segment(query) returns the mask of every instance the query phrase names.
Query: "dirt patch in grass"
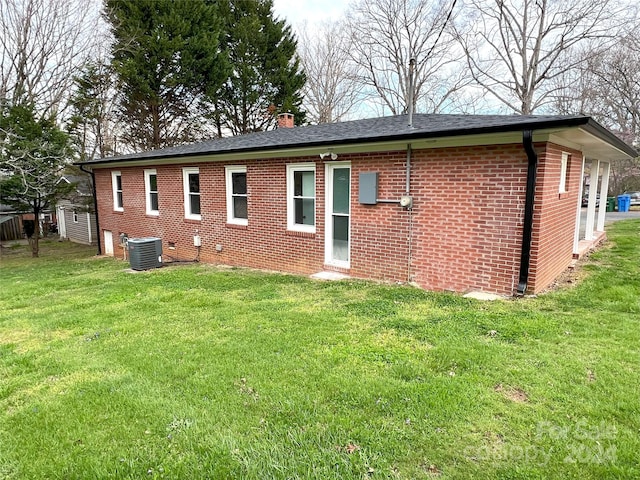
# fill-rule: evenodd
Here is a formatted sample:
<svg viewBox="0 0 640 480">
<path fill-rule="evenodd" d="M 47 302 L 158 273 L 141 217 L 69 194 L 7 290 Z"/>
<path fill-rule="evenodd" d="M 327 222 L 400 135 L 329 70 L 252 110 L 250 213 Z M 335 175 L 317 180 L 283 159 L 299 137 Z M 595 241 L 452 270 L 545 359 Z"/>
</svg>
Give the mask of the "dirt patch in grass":
<svg viewBox="0 0 640 480">
<path fill-rule="evenodd" d="M 504 386 L 501 384 L 499 384 L 494 387 L 494 391 L 502 394 L 506 398 L 516 403 L 529 403 L 529 398 L 525 391 L 521 389 L 516 387 Z"/>
<path fill-rule="evenodd" d="M 547 291 L 551 291 L 566 288 L 572 288 L 578 285 L 589 273 L 582 268 L 586 256 L 581 259 L 570 266 L 548 287 Z"/>
<path fill-rule="evenodd" d="M 583 268 L 588 263 L 592 264 L 597 263 L 590 257 L 594 252 L 611 248 L 613 244 L 606 240 L 595 249 L 586 254 L 578 260 L 574 260 L 570 266 L 566 268 L 562 274 L 556 278 L 556 280 L 543 291 L 541 293 L 547 293 L 558 290 L 569 288 L 573 288 L 579 285 L 590 273 Z"/>
</svg>

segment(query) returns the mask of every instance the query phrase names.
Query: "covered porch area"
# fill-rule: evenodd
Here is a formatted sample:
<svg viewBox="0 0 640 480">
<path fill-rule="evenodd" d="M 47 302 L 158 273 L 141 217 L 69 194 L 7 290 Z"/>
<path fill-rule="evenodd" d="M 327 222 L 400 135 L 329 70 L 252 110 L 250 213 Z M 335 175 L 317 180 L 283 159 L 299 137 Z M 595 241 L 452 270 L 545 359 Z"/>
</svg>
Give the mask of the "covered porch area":
<svg viewBox="0 0 640 480">
<path fill-rule="evenodd" d="M 585 190 L 585 182 L 581 182 L 576 211 L 576 222 L 573 252 L 574 258 L 580 258 L 606 239 L 605 225 L 609 180 L 611 169 L 611 162 L 603 160 L 584 158 L 582 164 L 582 173 L 581 178 L 585 179 L 585 172 L 588 171 L 589 189 Z M 583 197 L 587 198 L 586 211 L 583 207 Z"/>
</svg>

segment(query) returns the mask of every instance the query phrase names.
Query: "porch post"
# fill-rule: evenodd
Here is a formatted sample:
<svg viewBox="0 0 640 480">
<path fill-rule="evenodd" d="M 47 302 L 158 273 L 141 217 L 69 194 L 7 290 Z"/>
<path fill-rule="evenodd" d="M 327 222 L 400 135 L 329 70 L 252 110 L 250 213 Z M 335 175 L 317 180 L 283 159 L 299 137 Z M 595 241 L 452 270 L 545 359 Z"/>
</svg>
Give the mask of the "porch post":
<svg viewBox="0 0 640 480">
<path fill-rule="evenodd" d="M 598 213 L 597 223 L 596 230 L 600 232 L 605 230 L 604 226 L 607 202 L 608 188 L 610 169 L 610 162 L 602 162 L 603 169 L 602 176 L 602 181 L 600 191 L 600 201 Z"/>
<path fill-rule="evenodd" d="M 579 186 L 577 203 L 576 212 L 576 222 L 574 234 L 573 253 L 577 255 L 579 252 L 580 230 L 581 228 L 581 219 L 582 199 L 583 191 L 584 175 L 586 159 L 583 156 L 581 164 L 580 181 Z"/>
<path fill-rule="evenodd" d="M 585 239 L 590 241 L 594 239 L 594 230 L 595 214 L 596 202 L 598 191 L 598 183 L 599 177 L 600 161 L 596 159 L 591 161 L 590 176 L 590 183 L 588 199 L 587 216 L 586 222 Z"/>
</svg>

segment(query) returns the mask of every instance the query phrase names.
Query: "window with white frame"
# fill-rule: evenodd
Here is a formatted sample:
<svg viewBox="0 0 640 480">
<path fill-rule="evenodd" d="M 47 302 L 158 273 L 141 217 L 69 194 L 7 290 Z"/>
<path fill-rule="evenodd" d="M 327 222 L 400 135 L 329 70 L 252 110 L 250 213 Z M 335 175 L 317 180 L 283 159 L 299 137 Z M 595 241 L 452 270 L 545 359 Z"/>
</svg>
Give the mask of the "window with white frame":
<svg viewBox="0 0 640 480">
<path fill-rule="evenodd" d="M 200 197 L 199 169 L 196 167 L 190 167 L 186 168 L 183 168 L 183 179 L 184 201 L 185 218 L 193 220 L 201 220 Z"/>
<path fill-rule="evenodd" d="M 569 159 L 570 157 L 568 153 L 562 153 L 561 162 L 561 167 L 559 185 L 559 193 L 565 193 L 567 192 L 566 188 L 567 184 L 568 170 Z"/>
<path fill-rule="evenodd" d="M 287 228 L 290 230 L 315 233 L 315 175 L 316 171 L 315 164 L 293 164 L 287 165 Z"/>
<path fill-rule="evenodd" d="M 72 214 L 73 223 L 78 223 L 78 213 L 76 209 L 73 209 Z"/>
<path fill-rule="evenodd" d="M 146 215 L 159 215 L 158 196 L 157 177 L 157 173 L 155 169 L 144 169 L 145 185 L 146 209 Z"/>
<path fill-rule="evenodd" d="M 247 173 L 245 166 L 226 166 L 226 186 L 227 208 L 227 222 L 233 224 L 244 225 L 248 225 L 248 208 L 247 185 Z"/>
<path fill-rule="evenodd" d="M 123 204 L 123 195 L 122 180 L 122 176 L 120 171 L 112 171 L 112 179 L 113 201 L 113 207 L 115 211 L 124 211 Z"/>
</svg>

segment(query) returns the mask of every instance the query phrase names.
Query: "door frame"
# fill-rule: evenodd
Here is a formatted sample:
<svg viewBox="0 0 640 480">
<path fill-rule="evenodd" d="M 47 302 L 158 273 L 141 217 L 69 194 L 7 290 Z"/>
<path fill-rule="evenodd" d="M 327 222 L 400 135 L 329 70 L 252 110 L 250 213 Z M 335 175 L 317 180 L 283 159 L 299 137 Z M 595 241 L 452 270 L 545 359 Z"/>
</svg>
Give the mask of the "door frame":
<svg viewBox="0 0 640 480">
<path fill-rule="evenodd" d="M 351 162 L 347 161 L 339 161 L 337 162 L 329 162 L 325 163 L 325 255 L 325 264 L 339 268 L 350 269 L 351 251 L 351 197 L 352 187 Z M 334 170 L 340 168 L 348 168 L 350 177 L 349 182 L 349 205 L 348 222 L 347 261 L 337 260 L 333 258 L 333 180 Z"/>
<path fill-rule="evenodd" d="M 104 254 L 110 256 L 114 256 L 114 252 L 113 235 L 111 231 L 107 230 L 103 230 L 104 244 Z"/>
</svg>

